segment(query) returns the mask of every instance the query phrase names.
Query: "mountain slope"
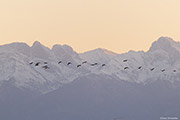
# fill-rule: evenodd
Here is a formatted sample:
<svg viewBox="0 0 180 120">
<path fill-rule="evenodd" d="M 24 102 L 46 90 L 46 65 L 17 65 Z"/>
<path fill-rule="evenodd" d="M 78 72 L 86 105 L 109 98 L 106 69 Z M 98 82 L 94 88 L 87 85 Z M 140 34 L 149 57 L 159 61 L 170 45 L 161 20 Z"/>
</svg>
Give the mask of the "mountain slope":
<svg viewBox="0 0 180 120">
<path fill-rule="evenodd" d="M 42 93 L 46 93 L 50 91 L 54 90 L 58 88 L 64 84 L 68 83 L 79 77 L 84 76 L 91 74 L 102 75 L 102 76 L 107 75 L 118 78 L 120 80 L 122 80 L 140 83 L 147 84 L 157 80 L 167 80 L 173 82 L 180 80 L 180 43 L 174 41 L 170 38 L 166 37 L 162 37 L 155 41 L 147 52 L 141 51 L 136 52 L 134 51 L 130 51 L 127 53 L 121 54 L 117 54 L 107 50 L 103 49 L 98 49 L 80 54 L 76 53 L 70 46 L 64 45 L 54 45 L 52 49 L 47 48 L 37 41 L 31 46 L 31 47 L 24 43 L 14 43 L 6 45 L 0 46 L 0 85 L 6 81 L 13 80 L 16 87 L 23 88 L 27 88 L 33 90 L 41 91 Z"/>
<path fill-rule="evenodd" d="M 7 45 L 1 46 L 0 49 L 0 60 L 1 64 L 0 65 L 0 84 L 1 84 L 5 81 L 14 80 L 17 87 L 23 87 L 31 89 L 36 89 L 43 92 L 51 91 L 52 90 L 59 87 L 62 83 L 65 83 L 74 79 L 79 75 L 85 71 L 79 71 L 74 68 L 76 68 L 75 63 L 76 65 L 78 61 L 80 62 L 81 60 L 77 53 L 73 52 L 72 48 L 63 45 L 64 51 L 58 50 L 56 50 L 57 54 L 58 52 L 64 54 L 61 58 L 55 53 L 55 48 L 52 50 L 42 45 L 38 42 L 37 41 L 33 44 L 32 48 L 27 45 L 23 43 L 15 43 Z M 66 64 L 67 61 L 71 61 L 73 65 L 67 66 Z M 60 64 L 57 63 L 61 60 L 65 60 L 66 58 L 66 61 L 64 61 Z M 49 69 L 42 68 L 47 65 Z M 35 65 L 39 62 L 37 66 Z"/>
<path fill-rule="evenodd" d="M 102 71 L 107 74 L 111 75 L 115 75 L 119 77 L 121 79 L 130 81 L 143 82 L 145 83 L 149 81 L 160 80 L 158 79 L 165 80 L 169 80 L 172 82 L 176 80 L 180 80 L 180 61 L 179 63 L 180 57 L 180 53 L 179 48 L 180 50 L 180 44 L 167 37 L 162 37 L 153 43 L 149 51 L 146 52 L 142 51 L 137 52 L 133 51 L 129 51 L 128 53 L 117 55 L 116 57 L 112 58 L 110 62 L 108 64 Z M 123 58 L 128 60 L 127 62 L 123 62 Z M 124 69 L 125 67 L 129 67 L 129 69 L 125 70 Z M 139 69 L 137 68 L 142 67 Z"/>
<path fill-rule="evenodd" d="M 180 83 L 176 83 L 176 87 L 168 81 L 162 81 L 160 80 L 150 84 L 146 85 L 139 84 L 126 81 L 119 81 L 118 79 L 107 76 L 102 77 L 101 75 L 89 74 L 91 75 L 80 77 L 69 84 L 63 86 L 56 90 L 29 100 L 25 100 L 23 106 L 15 111 L 8 112 L 15 116 L 8 115 L 4 117 L 0 116 L 0 118 L 10 120 L 17 120 L 21 119 L 26 120 L 51 120 L 49 119 L 58 120 L 60 119 L 65 120 L 111 120 L 115 119 L 130 120 L 158 120 L 162 117 L 167 116 L 176 117 L 180 117 L 180 107 L 179 109 L 180 101 Z M 0 112 L 4 108 L 11 110 L 12 107 L 0 107 Z M 18 116 L 17 113 L 21 113 Z"/>
<path fill-rule="evenodd" d="M 170 38 L 162 37 L 153 43 L 151 47 L 147 52 L 141 51 L 129 51 L 128 53 L 120 54 L 116 54 L 103 49 L 98 49 L 81 54 L 76 53 L 70 46 L 64 45 L 54 45 L 52 49 L 47 48 L 37 41 L 31 47 L 24 43 L 16 43 L 0 46 L 0 119 L 11 120 L 61 120 L 109 120 L 113 119 L 120 120 L 158 120 L 162 117 L 169 117 L 180 118 L 180 67 L 180 47 L 179 43 L 174 41 Z"/>
</svg>

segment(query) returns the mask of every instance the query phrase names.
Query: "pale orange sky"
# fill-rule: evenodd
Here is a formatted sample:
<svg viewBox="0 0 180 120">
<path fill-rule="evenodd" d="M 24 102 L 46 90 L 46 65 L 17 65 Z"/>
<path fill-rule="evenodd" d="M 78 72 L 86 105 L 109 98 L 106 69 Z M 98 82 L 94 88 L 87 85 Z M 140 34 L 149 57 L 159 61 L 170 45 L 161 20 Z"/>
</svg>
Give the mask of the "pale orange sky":
<svg viewBox="0 0 180 120">
<path fill-rule="evenodd" d="M 51 48 L 53 44 L 67 44 L 73 47 L 75 51 L 79 52 L 83 52 L 89 50 L 97 48 L 105 48 L 111 50 L 115 52 L 120 53 L 126 52 L 130 50 L 148 50 L 152 42 L 156 40 L 161 36 L 168 36 L 173 38 L 174 40 L 179 41 L 180 39 L 180 0 L 0 0 L 0 45 L 5 44 L 13 42 L 25 42 L 31 45 L 36 40 L 40 41 L 43 44 Z"/>
</svg>

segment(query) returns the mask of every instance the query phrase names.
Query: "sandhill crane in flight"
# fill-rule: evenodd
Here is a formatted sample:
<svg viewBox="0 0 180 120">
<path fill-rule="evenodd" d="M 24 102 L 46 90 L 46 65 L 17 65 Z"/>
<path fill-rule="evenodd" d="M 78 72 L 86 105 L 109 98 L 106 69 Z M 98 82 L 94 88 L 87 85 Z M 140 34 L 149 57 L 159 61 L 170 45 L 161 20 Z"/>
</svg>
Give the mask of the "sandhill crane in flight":
<svg viewBox="0 0 180 120">
<path fill-rule="evenodd" d="M 98 64 L 99 63 L 95 63 L 91 64 L 91 66 L 94 66 Z"/>
<path fill-rule="evenodd" d="M 88 61 L 84 61 L 84 62 L 81 63 L 83 64 L 88 63 L 86 62 Z"/>
<path fill-rule="evenodd" d="M 137 68 L 140 69 L 143 67 L 141 66 L 139 67 Z"/>
<path fill-rule="evenodd" d="M 81 66 L 80 64 L 76 66 L 78 67 L 77 68 Z"/>
<path fill-rule="evenodd" d="M 129 67 L 124 67 L 124 70 L 129 69 Z"/>
<path fill-rule="evenodd" d="M 40 62 L 38 62 L 34 65 L 36 66 L 39 66 Z"/>
<path fill-rule="evenodd" d="M 58 64 L 62 63 L 62 61 L 59 61 Z"/>
<path fill-rule="evenodd" d="M 69 62 L 66 64 L 69 65 L 73 63 Z"/>
<path fill-rule="evenodd" d="M 32 62 L 28 63 L 31 65 L 34 63 Z"/>
<path fill-rule="evenodd" d="M 156 68 L 152 68 L 150 70 L 152 71 Z"/>
<path fill-rule="evenodd" d="M 123 61 L 123 62 L 127 62 L 129 60 L 126 59 L 124 60 Z"/>
<path fill-rule="evenodd" d="M 50 68 L 46 65 L 41 68 L 48 69 Z"/>
<path fill-rule="evenodd" d="M 104 66 L 106 66 L 106 64 L 102 64 L 102 68 Z"/>
<path fill-rule="evenodd" d="M 165 70 L 166 69 L 162 69 L 161 72 L 164 72 Z"/>
</svg>

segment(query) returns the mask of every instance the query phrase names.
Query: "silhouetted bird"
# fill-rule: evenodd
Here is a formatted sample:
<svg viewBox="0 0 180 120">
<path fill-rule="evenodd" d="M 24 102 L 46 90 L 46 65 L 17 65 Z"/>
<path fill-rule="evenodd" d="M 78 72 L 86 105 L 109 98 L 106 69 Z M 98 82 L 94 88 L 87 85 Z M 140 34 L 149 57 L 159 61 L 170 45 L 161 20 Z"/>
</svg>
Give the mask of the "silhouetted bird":
<svg viewBox="0 0 180 120">
<path fill-rule="evenodd" d="M 163 72 L 166 70 L 164 69 L 160 70 Z"/>
<path fill-rule="evenodd" d="M 88 63 L 86 62 L 88 61 L 84 61 L 84 62 L 81 63 L 83 64 Z"/>
<path fill-rule="evenodd" d="M 39 66 L 40 62 L 38 62 L 34 65 L 36 66 Z"/>
<path fill-rule="evenodd" d="M 125 67 L 124 70 L 129 69 L 129 67 Z"/>
<path fill-rule="evenodd" d="M 34 63 L 32 62 L 28 63 L 31 65 Z"/>
<path fill-rule="evenodd" d="M 123 62 L 127 62 L 129 60 L 126 59 L 124 60 L 123 61 Z"/>
<path fill-rule="evenodd" d="M 77 68 L 81 66 L 82 65 L 77 65 Z"/>
<path fill-rule="evenodd" d="M 69 62 L 66 64 L 69 65 L 73 63 Z"/>
<path fill-rule="evenodd" d="M 152 71 L 156 68 L 152 68 L 150 70 Z"/>
<path fill-rule="evenodd" d="M 173 72 L 176 72 L 176 70 L 173 70 Z"/>
<path fill-rule="evenodd" d="M 107 64 L 102 64 L 102 67 L 106 65 Z"/>
<path fill-rule="evenodd" d="M 41 67 L 45 69 L 49 69 L 49 68 L 46 64 L 46 66 Z"/>
<path fill-rule="evenodd" d="M 99 63 L 95 63 L 91 64 L 91 66 L 94 66 L 98 64 Z"/>
<path fill-rule="evenodd" d="M 44 64 L 48 64 L 48 62 L 44 62 Z"/>
<path fill-rule="evenodd" d="M 59 61 L 58 64 L 62 63 L 62 61 Z"/>
<path fill-rule="evenodd" d="M 137 68 L 140 69 L 143 67 L 141 66 L 139 67 Z"/>
</svg>

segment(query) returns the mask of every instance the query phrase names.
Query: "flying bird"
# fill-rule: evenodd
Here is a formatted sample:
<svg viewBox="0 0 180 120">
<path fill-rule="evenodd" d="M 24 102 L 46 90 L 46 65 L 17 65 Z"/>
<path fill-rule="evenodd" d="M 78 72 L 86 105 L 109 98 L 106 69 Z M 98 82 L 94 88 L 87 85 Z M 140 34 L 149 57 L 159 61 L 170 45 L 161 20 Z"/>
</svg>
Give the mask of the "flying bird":
<svg viewBox="0 0 180 120">
<path fill-rule="evenodd" d="M 124 60 L 123 61 L 123 62 L 127 62 L 129 60 L 126 59 Z"/>
<path fill-rule="evenodd" d="M 164 69 L 160 70 L 163 72 L 166 70 Z"/>
<path fill-rule="evenodd" d="M 102 67 L 106 65 L 107 64 L 102 64 Z"/>
<path fill-rule="evenodd" d="M 129 69 L 129 67 L 124 67 L 124 70 Z"/>
<path fill-rule="evenodd" d="M 48 69 L 50 68 L 46 65 L 41 68 Z"/>
<path fill-rule="evenodd" d="M 141 66 L 139 67 L 137 68 L 140 69 L 143 67 Z"/>
<path fill-rule="evenodd" d="M 77 68 L 81 66 L 82 65 L 77 65 Z"/>
<path fill-rule="evenodd" d="M 173 72 L 176 72 L 176 70 L 173 70 Z"/>
<path fill-rule="evenodd" d="M 88 63 L 86 62 L 88 61 L 84 61 L 84 62 L 81 63 L 83 64 Z"/>
<path fill-rule="evenodd" d="M 36 66 L 39 66 L 40 62 L 38 62 L 34 65 Z"/>
<path fill-rule="evenodd" d="M 98 64 L 99 63 L 95 63 L 91 64 L 91 66 L 94 66 Z"/>
<path fill-rule="evenodd" d="M 156 68 L 152 68 L 150 70 L 152 71 Z"/>
<path fill-rule="evenodd" d="M 59 61 L 58 64 L 62 63 L 62 61 Z"/>
<path fill-rule="evenodd" d="M 44 64 L 48 64 L 48 62 L 44 62 Z"/>
<path fill-rule="evenodd" d="M 32 62 L 28 63 L 31 65 L 34 63 Z"/>
<path fill-rule="evenodd" d="M 69 65 L 73 63 L 69 62 L 66 64 Z"/>
</svg>

